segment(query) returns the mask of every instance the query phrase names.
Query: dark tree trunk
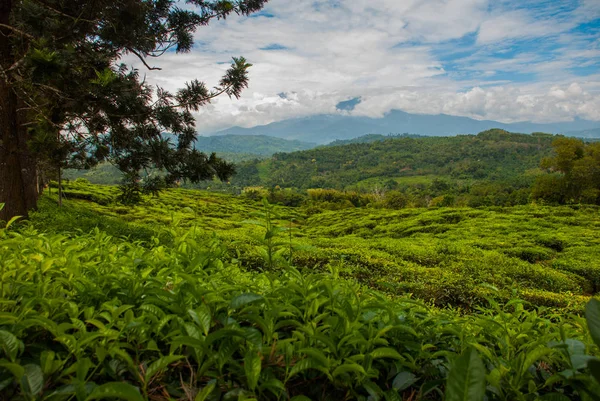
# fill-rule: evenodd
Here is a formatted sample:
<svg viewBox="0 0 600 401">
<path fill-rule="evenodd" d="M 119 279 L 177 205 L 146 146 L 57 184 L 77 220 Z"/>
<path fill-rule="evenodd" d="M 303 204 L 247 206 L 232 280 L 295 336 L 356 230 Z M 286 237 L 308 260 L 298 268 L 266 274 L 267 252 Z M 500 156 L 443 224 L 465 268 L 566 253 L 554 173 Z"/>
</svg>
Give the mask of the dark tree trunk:
<svg viewBox="0 0 600 401">
<path fill-rule="evenodd" d="M 63 192 L 62 189 L 62 170 L 60 166 L 58 169 L 58 206 L 61 207 L 62 207 Z"/>
<path fill-rule="evenodd" d="M 5 204 L 4 209 L 0 211 L 0 220 L 8 220 L 15 216 L 27 216 L 27 212 L 36 206 L 38 194 L 36 182 L 37 168 L 35 159 L 29 150 L 27 144 L 27 130 L 24 125 L 25 119 L 25 111 L 18 111 L 24 106 L 5 77 L 0 75 L 0 202 Z M 0 66 L 7 70 L 14 62 L 14 57 L 9 39 L 10 30 L 0 27 Z M 12 0 L 0 0 L 0 23 L 9 25 L 9 18 Z"/>
</svg>

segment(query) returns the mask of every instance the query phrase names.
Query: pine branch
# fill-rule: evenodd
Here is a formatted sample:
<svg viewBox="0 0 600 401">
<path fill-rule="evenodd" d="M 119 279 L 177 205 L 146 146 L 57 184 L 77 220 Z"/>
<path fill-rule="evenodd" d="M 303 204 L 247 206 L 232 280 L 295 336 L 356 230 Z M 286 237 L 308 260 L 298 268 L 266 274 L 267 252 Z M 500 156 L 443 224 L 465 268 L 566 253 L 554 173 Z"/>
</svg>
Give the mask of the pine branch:
<svg viewBox="0 0 600 401">
<path fill-rule="evenodd" d="M 150 67 L 145 60 L 142 55 L 133 49 L 129 47 L 127 47 L 127 50 L 131 53 L 137 56 L 142 62 L 146 67 L 149 70 L 162 70 L 162 68 L 158 67 Z"/>
<path fill-rule="evenodd" d="M 7 29 L 8 29 L 21 35 L 22 36 L 26 37 L 31 40 L 34 40 L 35 38 L 34 36 L 23 31 L 15 27 L 1 23 L 0 22 L 0 27 Z"/>
</svg>

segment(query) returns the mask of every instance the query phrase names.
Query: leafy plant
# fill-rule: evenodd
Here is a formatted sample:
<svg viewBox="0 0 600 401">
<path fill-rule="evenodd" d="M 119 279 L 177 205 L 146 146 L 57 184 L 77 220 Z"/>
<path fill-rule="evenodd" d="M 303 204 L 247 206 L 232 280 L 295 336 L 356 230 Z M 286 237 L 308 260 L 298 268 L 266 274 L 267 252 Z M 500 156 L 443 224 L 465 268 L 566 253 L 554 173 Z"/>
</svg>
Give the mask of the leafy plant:
<svg viewBox="0 0 600 401">
<path fill-rule="evenodd" d="M 251 400 L 431 400 L 484 399 L 491 401 L 597 400 L 600 304 L 583 293 L 586 277 L 549 267 L 558 260 L 593 277 L 593 270 L 581 267 L 596 250 L 596 209 L 532 207 L 504 209 L 372 210 L 334 211 L 307 218 L 298 209 L 266 204 L 261 207 L 249 199 L 178 189 L 131 208 L 104 205 L 83 199 L 72 199 L 59 211 L 50 199 L 30 221 L 0 231 L 0 398 L 15 400 Z M 504 252 L 516 242 L 523 248 L 545 246 L 551 259 L 527 262 Z M 271 239 L 273 269 L 263 272 L 245 269 L 248 258 L 259 256 L 258 266 L 268 266 L 256 247 L 266 247 Z M 91 195 L 112 194 L 114 189 L 79 183 L 65 185 Z M 540 293 L 573 303 L 545 308 Z M 292 221 L 301 229 L 289 238 L 280 228 Z M 254 215 L 262 218 L 255 224 L 238 224 Z M 545 224 L 528 225 L 531 219 L 543 219 Z M 289 262 L 290 245 L 294 251 L 294 268 Z M 298 249 L 292 241 L 312 248 Z M 420 288 L 420 301 L 413 294 Z M 443 300 L 451 303 L 436 307 Z"/>
<path fill-rule="evenodd" d="M 255 214 L 261 220 L 248 220 L 244 223 L 255 225 L 264 229 L 264 235 L 259 234 L 253 235 L 258 243 L 256 250 L 262 258 L 265 269 L 270 271 L 290 261 L 292 256 L 292 245 L 291 230 L 289 231 L 290 235 L 289 242 L 285 242 L 280 234 L 290 229 L 277 225 L 275 219 L 278 217 L 274 210 L 274 206 L 270 204 L 264 197 L 262 203 L 264 208 L 262 212 Z M 284 257 L 286 252 L 288 253 L 288 258 Z"/>
</svg>

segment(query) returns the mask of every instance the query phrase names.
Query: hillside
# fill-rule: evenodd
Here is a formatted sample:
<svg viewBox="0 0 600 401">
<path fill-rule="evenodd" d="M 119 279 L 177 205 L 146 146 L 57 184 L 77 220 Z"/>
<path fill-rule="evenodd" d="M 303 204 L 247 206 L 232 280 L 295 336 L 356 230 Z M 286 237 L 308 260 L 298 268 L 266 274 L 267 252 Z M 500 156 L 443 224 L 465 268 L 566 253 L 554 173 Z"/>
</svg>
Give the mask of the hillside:
<svg viewBox="0 0 600 401">
<path fill-rule="evenodd" d="M 195 142 L 195 147 L 200 150 L 206 153 L 216 152 L 217 154 L 228 155 L 231 160 L 231 154 L 238 154 L 262 156 L 270 156 L 275 153 L 299 151 L 314 148 L 317 144 L 294 140 L 290 140 L 262 135 L 220 135 L 216 136 L 198 136 Z"/>
<path fill-rule="evenodd" d="M 577 119 L 570 122 L 541 124 L 528 122 L 523 122 L 507 124 L 495 121 L 479 120 L 463 117 L 440 114 L 436 115 L 416 114 L 407 113 L 399 110 L 393 110 L 380 118 L 360 117 L 342 114 L 330 115 L 320 115 L 290 119 L 250 128 L 234 127 L 218 132 L 218 134 L 253 135 L 265 135 L 289 139 L 293 139 L 324 144 L 337 140 L 351 139 L 368 134 L 384 135 L 402 133 L 432 136 L 447 136 L 465 134 L 475 134 L 484 130 L 497 129 L 523 133 L 546 132 L 555 134 L 576 131 L 595 129 L 600 128 L 600 123 L 596 122 Z"/>
<path fill-rule="evenodd" d="M 367 134 L 356 138 L 343 140 L 336 140 L 329 143 L 324 146 L 340 146 L 352 144 L 364 143 L 368 143 L 381 141 L 398 138 L 417 138 L 424 137 L 421 135 L 403 133 L 405 134 L 390 134 L 386 135 L 376 134 Z"/>
<path fill-rule="evenodd" d="M 354 189 L 361 187 L 370 188 L 383 185 L 391 180 L 399 185 L 416 177 L 438 177 L 453 181 L 474 180 L 498 181 L 520 179 L 532 169 L 537 169 L 542 158 L 551 152 L 552 135 L 542 134 L 529 135 L 513 134 L 500 130 L 489 130 L 474 136 L 412 138 L 408 137 L 387 139 L 383 141 L 326 147 L 286 154 L 277 154 L 271 159 L 240 164 L 237 175 L 232 182 L 240 186 L 255 185 L 293 187 L 302 189 L 315 188 Z"/>
</svg>

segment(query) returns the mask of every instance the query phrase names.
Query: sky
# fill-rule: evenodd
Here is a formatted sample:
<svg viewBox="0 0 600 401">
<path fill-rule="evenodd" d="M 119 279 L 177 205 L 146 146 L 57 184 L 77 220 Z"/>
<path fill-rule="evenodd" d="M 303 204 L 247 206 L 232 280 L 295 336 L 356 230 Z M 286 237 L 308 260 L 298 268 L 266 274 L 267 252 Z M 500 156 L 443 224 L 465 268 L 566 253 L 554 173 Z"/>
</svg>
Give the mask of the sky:
<svg viewBox="0 0 600 401">
<path fill-rule="evenodd" d="M 182 87 L 187 80 L 198 79 L 210 86 L 216 85 L 233 56 L 244 56 L 253 66 L 250 70 L 250 85 L 239 100 L 221 96 L 196 114 L 199 133 L 208 133 L 235 126 L 251 127 L 291 118 L 323 114 L 343 114 L 379 118 L 392 109 L 424 114 L 446 114 L 511 123 L 519 121 L 547 122 L 568 121 L 578 118 L 600 122 L 600 0 L 271 0 L 262 11 L 249 17 L 230 17 L 201 28 L 196 32 L 194 50 L 186 54 L 169 53 L 150 61 L 162 71 L 146 71 L 148 81 L 170 90 Z"/>
</svg>

